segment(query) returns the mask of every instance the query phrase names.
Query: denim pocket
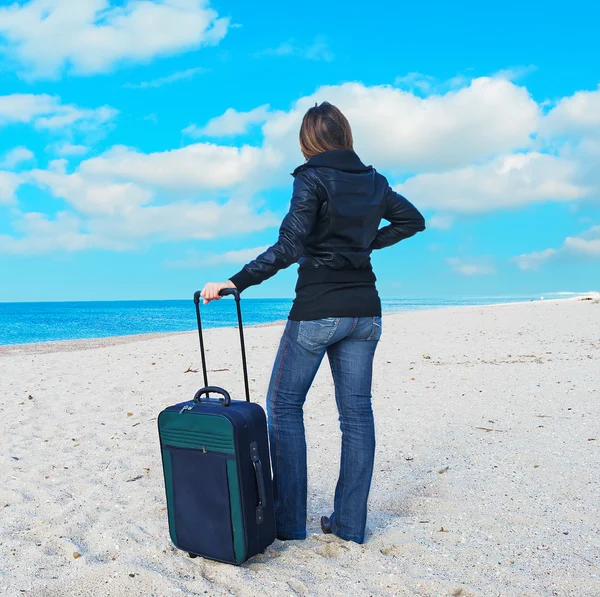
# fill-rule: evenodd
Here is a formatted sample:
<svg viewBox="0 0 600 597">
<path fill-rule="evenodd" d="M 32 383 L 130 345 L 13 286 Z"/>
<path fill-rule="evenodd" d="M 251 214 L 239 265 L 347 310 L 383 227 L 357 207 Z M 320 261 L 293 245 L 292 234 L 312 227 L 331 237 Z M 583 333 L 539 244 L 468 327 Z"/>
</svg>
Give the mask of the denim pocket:
<svg viewBox="0 0 600 597">
<path fill-rule="evenodd" d="M 312 349 L 321 346 L 327 345 L 333 336 L 337 328 L 340 318 L 331 317 L 308 321 L 300 321 L 298 329 L 298 342 L 305 347 Z"/>
<path fill-rule="evenodd" d="M 382 330 L 382 320 L 381 316 L 373 316 L 373 325 L 372 330 L 367 340 L 370 341 L 377 341 L 381 338 Z"/>
</svg>

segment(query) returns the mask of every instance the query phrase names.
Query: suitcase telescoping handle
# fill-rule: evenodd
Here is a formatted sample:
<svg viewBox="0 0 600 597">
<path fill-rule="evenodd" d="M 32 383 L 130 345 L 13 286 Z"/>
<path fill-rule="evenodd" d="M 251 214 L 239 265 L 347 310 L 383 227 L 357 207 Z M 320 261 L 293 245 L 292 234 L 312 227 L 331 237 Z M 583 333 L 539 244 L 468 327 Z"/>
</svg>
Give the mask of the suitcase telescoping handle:
<svg viewBox="0 0 600 597">
<path fill-rule="evenodd" d="M 198 326 L 199 340 L 203 372 L 204 382 L 205 387 L 199 390 L 193 400 L 199 401 L 202 394 L 208 395 L 211 392 L 219 393 L 223 395 L 224 399 L 223 406 L 229 406 L 229 394 L 220 388 L 209 386 L 208 381 L 203 335 L 200 312 L 200 305 L 201 291 L 196 291 L 194 295 L 194 300 Z M 240 292 L 236 289 L 227 288 L 220 291 L 220 296 L 234 296 L 236 303 L 240 341 L 246 400 L 250 401 L 248 377 L 245 346 L 243 330 L 242 316 L 240 302 Z"/>
</svg>

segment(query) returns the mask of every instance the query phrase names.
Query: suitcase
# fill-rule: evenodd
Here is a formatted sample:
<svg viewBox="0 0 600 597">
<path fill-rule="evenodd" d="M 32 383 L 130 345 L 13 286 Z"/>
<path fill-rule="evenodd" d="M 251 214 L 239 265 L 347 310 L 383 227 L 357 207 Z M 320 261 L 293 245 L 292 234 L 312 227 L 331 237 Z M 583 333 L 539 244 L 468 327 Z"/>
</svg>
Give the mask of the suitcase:
<svg viewBox="0 0 600 597">
<path fill-rule="evenodd" d="M 200 291 L 194 295 L 205 387 L 198 390 L 192 400 L 165 408 L 158 416 L 158 428 L 162 457 L 170 536 L 173 544 L 193 557 L 200 556 L 222 562 L 238 565 L 254 555 L 264 551 L 276 538 L 271 470 L 265 412 L 261 406 L 250 401 L 246 360 L 239 292 L 233 288 L 221 291 L 222 296 L 233 295 L 236 303 L 241 347 L 246 400 L 233 400 L 225 389 L 208 384 L 200 310 Z"/>
</svg>

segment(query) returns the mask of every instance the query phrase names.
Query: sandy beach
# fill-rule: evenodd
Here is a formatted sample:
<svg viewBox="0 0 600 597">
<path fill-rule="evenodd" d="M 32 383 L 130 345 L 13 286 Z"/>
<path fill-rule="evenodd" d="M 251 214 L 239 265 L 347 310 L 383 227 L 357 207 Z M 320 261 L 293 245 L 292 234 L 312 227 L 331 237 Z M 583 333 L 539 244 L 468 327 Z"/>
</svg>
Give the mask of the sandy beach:
<svg viewBox="0 0 600 597">
<path fill-rule="evenodd" d="M 319 516 L 330 513 L 339 462 L 340 434 L 329 368 L 324 360 L 305 407 L 309 463 L 309 539 L 302 541 L 275 542 L 266 552 L 237 567 L 189 557 L 170 545 L 156 419 L 164 406 L 190 399 L 202 383 L 196 333 L 186 333 L 0 348 L 0 456 L 2 460 L 0 492 L 0 595 L 43 597 L 258 596 L 599 597 L 600 588 L 600 301 L 595 298 L 410 312 L 384 316 L 382 339 L 376 357 L 373 405 L 376 419 L 377 447 L 366 544 L 347 543 L 319 531 Z M 236 329 L 207 331 L 210 382 L 232 390 L 232 397 L 243 399 Z M 262 406 L 282 324 L 246 328 L 252 398 Z"/>
</svg>

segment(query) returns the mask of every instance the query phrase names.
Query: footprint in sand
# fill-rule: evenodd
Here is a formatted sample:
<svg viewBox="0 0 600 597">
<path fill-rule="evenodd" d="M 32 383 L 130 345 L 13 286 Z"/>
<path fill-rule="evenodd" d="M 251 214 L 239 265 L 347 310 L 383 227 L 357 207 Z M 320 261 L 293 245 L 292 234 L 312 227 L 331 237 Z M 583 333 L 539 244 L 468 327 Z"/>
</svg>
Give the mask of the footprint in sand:
<svg viewBox="0 0 600 597">
<path fill-rule="evenodd" d="M 475 594 L 466 588 L 462 587 L 460 587 L 451 592 L 451 596 L 454 597 L 475 597 Z"/>
<path fill-rule="evenodd" d="M 287 581 L 288 586 L 290 587 L 295 594 L 301 597 L 307 597 L 309 593 L 308 594 L 308 589 L 306 585 L 301 581 L 292 579 Z"/>
<path fill-rule="evenodd" d="M 317 553 L 322 556 L 332 558 L 339 557 L 343 554 L 345 550 L 339 544 L 333 543 L 328 543 L 321 546 L 316 549 Z"/>
<path fill-rule="evenodd" d="M 382 548 L 381 547 L 380 551 L 383 555 L 397 557 L 402 555 L 406 550 L 406 546 L 393 544 Z"/>
</svg>

